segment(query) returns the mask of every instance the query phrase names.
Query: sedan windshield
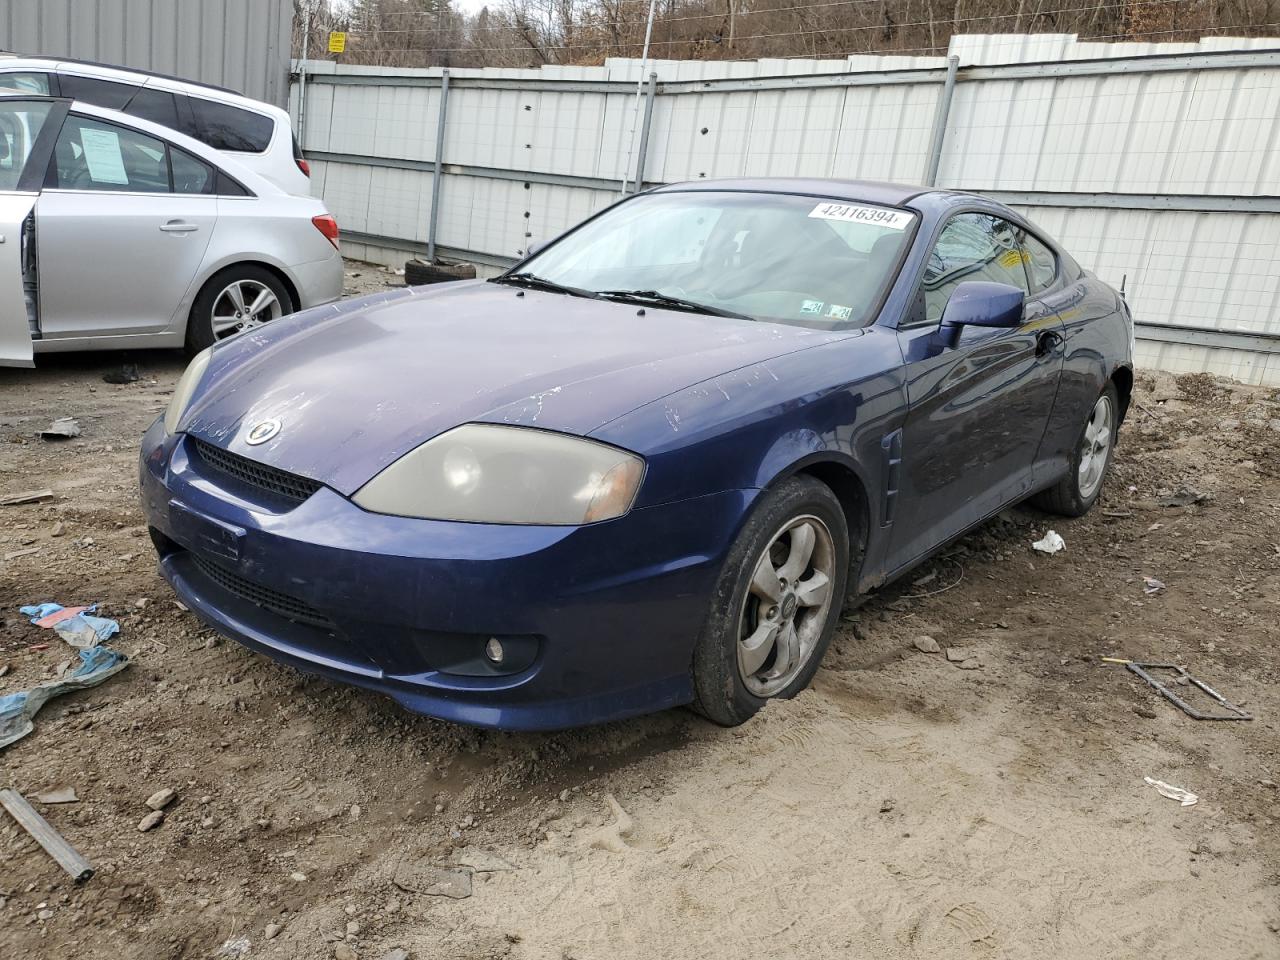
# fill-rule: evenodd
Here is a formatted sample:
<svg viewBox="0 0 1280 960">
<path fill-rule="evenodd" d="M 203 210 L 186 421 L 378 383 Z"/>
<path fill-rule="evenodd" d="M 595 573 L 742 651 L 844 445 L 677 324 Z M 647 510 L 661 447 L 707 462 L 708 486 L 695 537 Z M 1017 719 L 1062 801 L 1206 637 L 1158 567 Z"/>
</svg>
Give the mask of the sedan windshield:
<svg viewBox="0 0 1280 960">
<path fill-rule="evenodd" d="M 844 328 L 868 324 L 912 232 L 917 216 L 905 210 L 851 201 L 838 201 L 791 195 L 736 192 L 690 191 L 644 195 L 613 208 L 522 264 L 509 282 L 655 307 L 824 328 Z"/>
</svg>

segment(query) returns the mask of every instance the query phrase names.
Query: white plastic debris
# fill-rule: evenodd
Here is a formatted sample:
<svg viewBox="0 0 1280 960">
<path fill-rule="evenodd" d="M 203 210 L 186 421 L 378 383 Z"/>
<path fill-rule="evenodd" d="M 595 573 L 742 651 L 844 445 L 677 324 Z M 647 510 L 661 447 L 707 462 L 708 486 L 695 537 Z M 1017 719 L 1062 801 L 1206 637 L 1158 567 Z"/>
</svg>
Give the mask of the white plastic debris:
<svg viewBox="0 0 1280 960">
<path fill-rule="evenodd" d="M 1042 539 L 1033 543 L 1032 548 L 1038 551 L 1048 554 L 1055 554 L 1065 548 L 1065 541 L 1055 530 L 1049 530 Z"/>
<path fill-rule="evenodd" d="M 1153 595 L 1166 589 L 1166 584 L 1155 578 L 1148 576 L 1143 576 L 1144 590 L 1144 594 L 1149 595 Z"/>
<path fill-rule="evenodd" d="M 1179 801 L 1183 807 L 1195 805 L 1199 799 L 1197 795 L 1185 789 L 1171 785 L 1165 782 L 1148 777 L 1143 777 L 1146 783 L 1156 788 L 1161 795 L 1167 798 Z"/>
</svg>

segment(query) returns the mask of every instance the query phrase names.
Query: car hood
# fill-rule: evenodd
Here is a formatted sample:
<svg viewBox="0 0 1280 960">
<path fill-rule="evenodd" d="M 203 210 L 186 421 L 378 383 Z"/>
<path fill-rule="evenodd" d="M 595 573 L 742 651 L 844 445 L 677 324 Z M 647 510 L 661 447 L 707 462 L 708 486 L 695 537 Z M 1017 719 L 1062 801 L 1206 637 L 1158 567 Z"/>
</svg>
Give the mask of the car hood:
<svg viewBox="0 0 1280 960">
<path fill-rule="evenodd" d="M 415 288 L 306 311 L 218 347 L 184 418 L 182 430 L 233 452 L 324 483 L 348 496 L 410 449 L 455 426 L 472 421 L 507 423 L 584 435 L 641 406 L 718 374 L 842 337 L 840 333 L 654 309 L 586 299 L 477 281 Z M 279 433 L 261 445 L 249 445 L 246 433 L 267 418 L 280 421 Z"/>
</svg>

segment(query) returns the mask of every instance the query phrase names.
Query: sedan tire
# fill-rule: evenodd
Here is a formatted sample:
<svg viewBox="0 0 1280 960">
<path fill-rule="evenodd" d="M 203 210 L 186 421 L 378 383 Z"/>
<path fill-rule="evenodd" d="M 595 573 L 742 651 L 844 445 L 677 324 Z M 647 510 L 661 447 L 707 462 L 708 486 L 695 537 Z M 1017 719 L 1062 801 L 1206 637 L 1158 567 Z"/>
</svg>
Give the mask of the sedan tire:
<svg viewBox="0 0 1280 960">
<path fill-rule="evenodd" d="M 1113 458 L 1119 424 L 1119 402 L 1115 385 L 1109 381 L 1091 409 L 1082 429 L 1069 472 L 1054 486 L 1036 495 L 1031 501 L 1034 505 L 1048 512 L 1071 517 L 1081 517 L 1091 508 L 1100 495 Z"/>
<path fill-rule="evenodd" d="M 814 478 L 792 477 L 764 495 L 730 550 L 714 594 L 708 620 L 697 643 L 693 657 L 694 709 L 719 725 L 736 726 L 753 716 L 769 698 L 790 698 L 808 686 L 830 642 L 841 612 L 849 568 L 850 548 L 848 531 L 842 507 L 830 488 Z"/>
<path fill-rule="evenodd" d="M 265 268 L 250 264 L 242 264 L 225 268 L 209 279 L 196 298 L 189 317 L 186 335 L 186 346 L 189 353 L 194 354 L 220 340 L 293 312 L 295 307 L 288 291 L 277 276 Z"/>
</svg>

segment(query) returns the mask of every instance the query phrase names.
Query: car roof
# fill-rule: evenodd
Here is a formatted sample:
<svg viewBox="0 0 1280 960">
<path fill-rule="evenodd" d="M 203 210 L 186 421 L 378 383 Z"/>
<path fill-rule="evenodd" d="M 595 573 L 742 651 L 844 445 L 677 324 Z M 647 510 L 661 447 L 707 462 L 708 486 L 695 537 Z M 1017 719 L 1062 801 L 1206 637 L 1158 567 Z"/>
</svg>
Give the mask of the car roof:
<svg viewBox="0 0 1280 960">
<path fill-rule="evenodd" d="M 102 79 L 122 81 L 130 79 L 152 88 L 201 95 L 216 101 L 230 103 L 256 112 L 269 114 L 278 120 L 284 115 L 282 110 L 273 104 L 251 98 L 232 89 L 152 71 L 98 62 L 64 57 L 34 56 L 6 53 L 0 55 L 0 65 L 8 69 L 39 69 L 56 71 L 65 66 L 74 71 L 98 76 Z"/>
<path fill-rule="evenodd" d="M 653 192 L 722 191 L 794 194 L 898 206 L 922 194 L 935 191 L 931 187 L 878 181 L 817 178 L 732 178 L 728 179 L 700 180 L 671 184 L 658 188 Z"/>
</svg>

